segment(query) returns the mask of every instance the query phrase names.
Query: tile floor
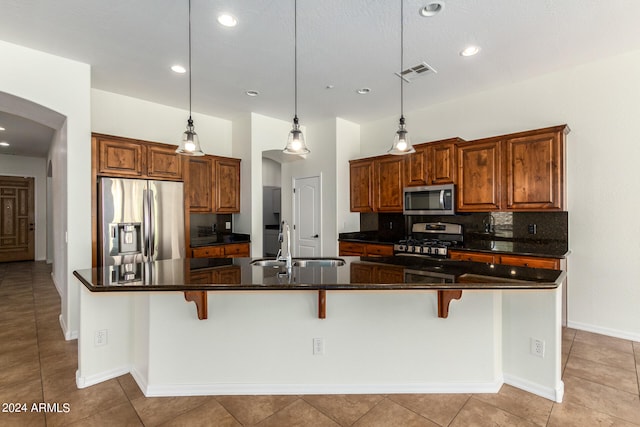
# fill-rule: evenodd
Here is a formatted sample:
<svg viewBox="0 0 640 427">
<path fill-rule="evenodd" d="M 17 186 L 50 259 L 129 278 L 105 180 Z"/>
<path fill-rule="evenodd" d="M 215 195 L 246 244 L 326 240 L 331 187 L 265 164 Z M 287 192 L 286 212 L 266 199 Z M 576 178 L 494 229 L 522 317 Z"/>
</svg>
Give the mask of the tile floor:
<svg viewBox="0 0 640 427">
<path fill-rule="evenodd" d="M 247 425 L 270 426 L 598 426 L 640 426 L 640 343 L 570 329 L 564 330 L 563 355 L 565 400 L 559 404 L 506 385 L 496 394 L 261 396 L 210 396 L 163 398 L 145 398 L 129 374 L 80 390 L 76 388 L 77 345 L 75 341 L 64 341 L 58 321 L 60 300 L 50 277 L 50 267 L 42 262 L 0 264 L 0 402 L 6 411 L 8 403 L 27 403 L 27 412 L 19 413 L 0 412 L 0 426 L 240 426 Z M 59 403 L 61 412 L 30 411 L 32 402 Z"/>
</svg>

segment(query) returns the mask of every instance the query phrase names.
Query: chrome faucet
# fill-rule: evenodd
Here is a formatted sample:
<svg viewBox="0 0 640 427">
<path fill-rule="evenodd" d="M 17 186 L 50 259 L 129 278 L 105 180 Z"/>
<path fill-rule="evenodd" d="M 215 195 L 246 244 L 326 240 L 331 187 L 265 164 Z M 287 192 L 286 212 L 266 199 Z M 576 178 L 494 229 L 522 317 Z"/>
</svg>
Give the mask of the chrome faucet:
<svg viewBox="0 0 640 427">
<path fill-rule="evenodd" d="M 291 269 L 292 265 L 291 245 L 290 234 L 290 228 L 287 222 L 283 220 L 280 225 L 278 237 L 278 240 L 281 245 L 281 247 L 278 252 L 276 258 L 279 261 L 285 261 L 287 269 Z M 284 237 L 282 232 L 286 232 L 287 246 L 286 256 L 282 256 L 282 245 Z"/>
</svg>

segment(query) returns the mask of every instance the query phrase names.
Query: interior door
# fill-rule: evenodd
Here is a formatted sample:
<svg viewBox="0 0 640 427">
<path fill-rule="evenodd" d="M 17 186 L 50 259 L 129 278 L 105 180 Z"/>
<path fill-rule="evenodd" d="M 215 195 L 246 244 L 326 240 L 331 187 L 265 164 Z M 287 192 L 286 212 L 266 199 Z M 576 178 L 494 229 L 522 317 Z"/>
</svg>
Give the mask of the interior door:
<svg viewBox="0 0 640 427">
<path fill-rule="evenodd" d="M 316 176 L 305 178 L 296 178 L 294 181 L 294 233 L 295 237 L 294 252 L 294 256 L 301 257 L 317 257 L 321 255 L 320 234 L 321 215 L 320 204 L 320 176 Z"/>
<path fill-rule="evenodd" d="M 34 178 L 0 176 L 0 205 L 1 209 L 0 216 L 0 262 L 34 260 L 34 233 L 35 228 L 34 219 Z"/>
</svg>

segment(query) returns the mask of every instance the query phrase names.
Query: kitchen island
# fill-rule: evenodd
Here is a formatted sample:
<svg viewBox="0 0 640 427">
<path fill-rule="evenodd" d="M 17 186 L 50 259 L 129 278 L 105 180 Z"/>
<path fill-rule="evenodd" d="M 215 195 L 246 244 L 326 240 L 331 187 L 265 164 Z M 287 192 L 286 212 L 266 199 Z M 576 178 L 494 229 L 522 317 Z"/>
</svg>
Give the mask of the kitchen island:
<svg viewBox="0 0 640 427">
<path fill-rule="evenodd" d="M 394 393 L 419 392 L 495 392 L 505 382 L 557 401 L 562 400 L 561 361 L 560 291 L 565 272 L 469 262 L 402 257 L 376 258 L 342 257 L 343 265 L 323 266 L 295 266 L 290 270 L 278 265 L 257 265 L 249 258 L 176 260 L 77 271 L 73 273 L 81 282 L 78 387 L 85 387 L 130 371 L 147 396 L 215 394 Z M 204 296 L 205 320 L 199 320 L 193 305 L 184 301 L 193 293 Z M 453 301 L 449 317 L 441 315 L 443 300 Z M 203 302 L 197 301 L 200 315 Z M 542 351 L 532 355 L 535 346 Z"/>
</svg>

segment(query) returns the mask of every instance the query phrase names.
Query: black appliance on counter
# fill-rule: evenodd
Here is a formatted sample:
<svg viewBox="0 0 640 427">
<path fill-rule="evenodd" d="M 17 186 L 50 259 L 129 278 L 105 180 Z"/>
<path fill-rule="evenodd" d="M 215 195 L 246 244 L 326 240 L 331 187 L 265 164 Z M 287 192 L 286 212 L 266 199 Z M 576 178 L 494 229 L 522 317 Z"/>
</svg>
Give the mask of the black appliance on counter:
<svg viewBox="0 0 640 427">
<path fill-rule="evenodd" d="M 463 234 L 462 225 L 449 223 L 436 222 L 434 223 L 414 223 L 411 230 L 411 235 L 394 245 L 394 255 L 404 255 L 443 258 L 447 257 L 449 248 L 461 247 L 463 243 Z"/>
</svg>

